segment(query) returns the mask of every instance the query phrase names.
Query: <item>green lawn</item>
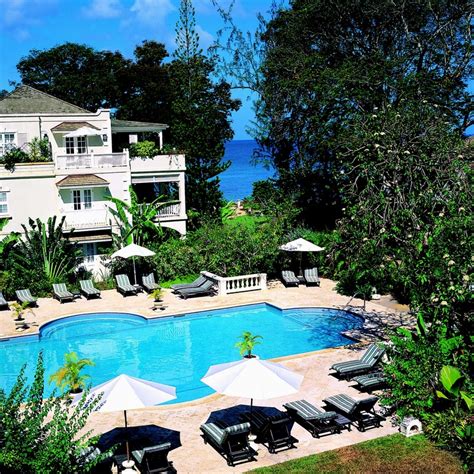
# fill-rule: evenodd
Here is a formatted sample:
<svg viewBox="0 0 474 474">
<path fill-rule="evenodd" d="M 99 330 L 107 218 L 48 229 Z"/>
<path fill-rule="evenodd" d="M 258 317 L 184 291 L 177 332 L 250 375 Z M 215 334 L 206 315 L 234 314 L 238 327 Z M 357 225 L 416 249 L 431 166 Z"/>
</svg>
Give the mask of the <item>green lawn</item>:
<svg viewBox="0 0 474 474">
<path fill-rule="evenodd" d="M 330 474 L 347 473 L 388 473 L 392 474 L 419 473 L 434 473 L 438 474 L 453 473 L 462 473 L 463 469 L 458 459 L 451 454 L 435 447 L 422 435 L 407 438 L 399 434 L 393 435 L 339 449 L 305 457 L 268 467 L 257 469 L 249 472 L 256 473 L 306 473 Z"/>
<path fill-rule="evenodd" d="M 199 274 L 191 274 L 193 275 L 188 275 L 171 280 L 163 282 L 160 282 L 160 286 L 164 288 L 169 288 L 173 285 L 177 284 L 190 283 L 197 279 L 199 276 Z"/>
<path fill-rule="evenodd" d="M 244 215 L 225 220 L 225 224 L 231 226 L 248 228 L 255 231 L 256 226 L 260 223 L 265 222 L 267 218 L 262 216 Z"/>
</svg>

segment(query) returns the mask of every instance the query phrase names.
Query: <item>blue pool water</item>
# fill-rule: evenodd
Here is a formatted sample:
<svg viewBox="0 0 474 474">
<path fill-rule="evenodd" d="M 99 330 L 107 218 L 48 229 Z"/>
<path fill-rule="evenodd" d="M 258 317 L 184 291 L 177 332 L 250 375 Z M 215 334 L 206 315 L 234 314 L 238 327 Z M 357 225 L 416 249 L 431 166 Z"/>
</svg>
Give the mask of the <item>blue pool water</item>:
<svg viewBox="0 0 474 474">
<path fill-rule="evenodd" d="M 15 338 L 0 342 L 0 387 L 7 390 L 11 388 L 23 364 L 27 363 L 27 376 L 31 379 L 39 351 L 43 350 L 46 373 L 46 381 L 63 363 L 64 353 L 75 350 L 81 358 L 90 358 L 95 362 L 95 366 L 87 368 L 86 373 L 90 374 L 92 385 L 97 385 L 122 373 L 177 387 L 177 402 L 189 401 L 211 394 L 213 390 L 200 382 L 210 365 L 238 360 L 240 356 L 234 345 L 241 333 L 248 330 L 263 337 L 262 344 L 257 346 L 254 352 L 263 358 L 273 358 L 349 344 L 353 341 L 342 336 L 339 332 L 362 326 L 362 319 L 345 311 L 316 308 L 281 310 L 265 303 L 196 313 L 188 315 L 147 320 L 139 316 L 120 313 L 99 313 L 68 317 L 41 327 L 40 335 Z M 54 388 L 48 385 L 47 394 Z"/>
</svg>

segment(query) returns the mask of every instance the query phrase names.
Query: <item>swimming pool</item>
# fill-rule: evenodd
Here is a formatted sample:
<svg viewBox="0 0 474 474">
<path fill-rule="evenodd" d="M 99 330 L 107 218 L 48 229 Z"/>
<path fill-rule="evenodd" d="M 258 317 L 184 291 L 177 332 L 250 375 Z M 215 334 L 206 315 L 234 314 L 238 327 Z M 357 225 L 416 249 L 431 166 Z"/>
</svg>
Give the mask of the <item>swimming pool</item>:
<svg viewBox="0 0 474 474">
<path fill-rule="evenodd" d="M 192 400 L 211 394 L 213 390 L 200 382 L 210 365 L 237 360 L 241 357 L 234 344 L 244 330 L 263 336 L 262 344 L 257 346 L 254 352 L 263 358 L 275 358 L 353 343 L 340 332 L 362 326 L 362 319 L 345 311 L 316 308 L 304 308 L 282 310 L 267 304 L 257 304 L 171 317 L 148 319 L 133 314 L 115 313 L 97 313 L 68 317 L 43 325 L 38 336 L 27 336 L 0 341 L 0 387 L 9 391 L 15 381 L 21 367 L 24 363 L 28 364 L 26 375 L 31 379 L 39 351 L 43 350 L 46 373 L 46 381 L 63 363 L 64 353 L 75 350 L 81 358 L 90 358 L 95 362 L 95 366 L 87 368 L 86 373 L 90 374 L 92 385 L 97 385 L 122 373 L 177 387 L 177 398 L 174 403 Z M 47 385 L 46 393 L 50 393 L 53 387 Z"/>
</svg>

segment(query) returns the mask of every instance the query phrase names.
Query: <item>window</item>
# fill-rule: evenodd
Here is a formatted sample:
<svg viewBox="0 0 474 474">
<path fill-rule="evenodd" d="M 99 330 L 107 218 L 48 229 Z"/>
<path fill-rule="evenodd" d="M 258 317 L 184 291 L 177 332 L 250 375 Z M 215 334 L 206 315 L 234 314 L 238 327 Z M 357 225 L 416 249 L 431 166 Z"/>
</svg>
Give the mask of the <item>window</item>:
<svg viewBox="0 0 474 474">
<path fill-rule="evenodd" d="M 78 137 L 65 137 L 65 142 L 66 154 L 85 154 L 87 151 L 87 142 L 85 136 Z"/>
<path fill-rule="evenodd" d="M 4 215 L 8 214 L 8 213 L 7 192 L 1 192 L 0 190 L 0 215 Z"/>
<path fill-rule="evenodd" d="M 74 143 L 74 138 L 72 137 L 67 137 L 65 138 L 66 154 L 74 154 L 75 150 Z"/>
<path fill-rule="evenodd" d="M 72 193 L 73 206 L 74 210 L 88 209 L 92 209 L 92 189 L 87 189 L 81 190 L 73 190 Z"/>
<path fill-rule="evenodd" d="M 5 132 L 7 133 L 0 133 L 0 156 L 1 156 L 7 152 L 15 146 L 16 146 L 15 139 L 15 133 L 9 132 Z"/>
<path fill-rule="evenodd" d="M 92 206 L 92 193 L 90 189 L 85 189 L 83 192 L 83 196 L 84 208 L 86 209 L 90 209 Z"/>
<path fill-rule="evenodd" d="M 87 263 L 93 263 L 95 254 L 96 254 L 95 243 L 85 243 L 83 244 L 83 248 L 84 262 Z"/>
<path fill-rule="evenodd" d="M 81 208 L 81 194 L 80 190 L 73 190 L 73 200 L 74 210 L 80 210 Z"/>
</svg>

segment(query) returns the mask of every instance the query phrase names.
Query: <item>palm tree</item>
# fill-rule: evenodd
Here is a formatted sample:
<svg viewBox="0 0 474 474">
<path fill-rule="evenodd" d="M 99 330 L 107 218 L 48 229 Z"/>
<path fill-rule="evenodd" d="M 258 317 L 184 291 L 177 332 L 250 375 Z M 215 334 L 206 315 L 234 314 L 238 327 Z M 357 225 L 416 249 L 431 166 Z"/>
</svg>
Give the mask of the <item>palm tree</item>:
<svg viewBox="0 0 474 474">
<path fill-rule="evenodd" d="M 257 345 L 262 343 L 256 339 L 264 339 L 259 335 L 252 335 L 252 333 L 246 330 L 240 337 L 241 341 L 238 341 L 234 346 L 240 349 L 240 354 L 244 357 L 251 358 L 253 348 Z"/>
<path fill-rule="evenodd" d="M 132 242 L 138 245 L 146 245 L 149 241 L 162 237 L 163 231 L 157 218 L 159 210 L 163 206 L 175 203 L 178 201 L 160 202 L 162 196 L 158 197 L 150 203 L 139 203 L 136 193 L 130 185 L 129 189 L 131 200 L 130 204 L 109 195 L 108 200 L 115 204 L 116 209 L 109 207 L 109 209 L 120 229 L 120 236 L 117 236 L 119 240 L 119 246 L 131 244 Z"/>
<path fill-rule="evenodd" d="M 89 359 L 80 359 L 76 352 L 72 351 L 64 355 L 65 364 L 54 373 L 49 377 L 49 383 L 53 382 L 60 388 L 63 393 L 67 392 L 72 394 L 79 393 L 86 388 L 86 382 L 90 377 L 89 375 L 80 373 L 87 366 L 91 366 L 95 365 L 93 361 Z"/>
<path fill-rule="evenodd" d="M 20 234 L 16 232 L 12 232 L 6 236 L 1 240 L 0 241 L 0 260 L 3 256 L 3 255 L 7 249 L 8 248 L 12 246 L 19 238 Z M 1 218 L 0 221 L 0 231 L 9 223 L 9 219 L 7 218 Z"/>
</svg>

